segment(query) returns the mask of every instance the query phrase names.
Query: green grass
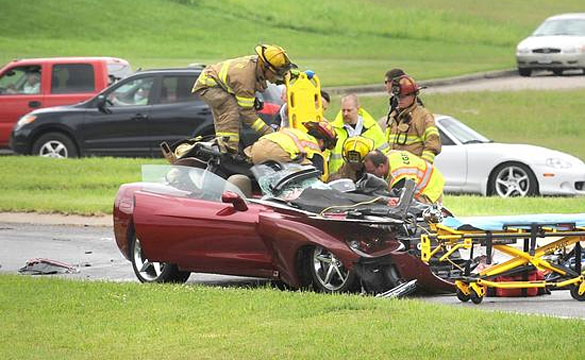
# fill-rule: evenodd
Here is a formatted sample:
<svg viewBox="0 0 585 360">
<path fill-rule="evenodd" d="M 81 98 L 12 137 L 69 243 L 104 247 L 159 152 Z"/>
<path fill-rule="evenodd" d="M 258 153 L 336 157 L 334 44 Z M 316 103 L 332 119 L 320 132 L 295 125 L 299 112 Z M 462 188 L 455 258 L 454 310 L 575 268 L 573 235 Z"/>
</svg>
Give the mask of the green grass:
<svg viewBox="0 0 585 360">
<path fill-rule="evenodd" d="M 513 67 L 515 45 L 524 37 L 530 34 L 543 19 L 555 13 L 581 10 L 581 1 L 514 0 L 495 2 L 428 0 L 414 2 L 369 0 L 323 1 L 298 0 L 294 2 L 247 0 L 142 0 L 139 4 L 122 0 L 89 1 L 85 0 L 20 1 L 0 0 L 0 18 L 3 28 L 0 38 L 0 63 L 19 57 L 87 55 L 106 55 L 127 58 L 137 67 L 183 66 L 192 62 L 209 62 L 250 53 L 257 42 L 271 42 L 283 45 L 302 69 L 310 68 L 320 73 L 324 86 L 380 82 L 386 70 L 397 66 L 402 67 L 419 79 L 447 76 L 479 71 Z"/>
<path fill-rule="evenodd" d="M 347 358 L 394 359 L 461 358 L 461 354 L 473 354 L 473 358 L 484 359 L 505 358 L 557 359 L 579 358 L 580 352 L 574 341 L 584 335 L 582 321 L 538 316 L 480 311 L 476 308 L 431 304 L 416 300 L 392 300 L 352 295 L 323 295 L 305 292 L 284 292 L 267 288 L 257 290 L 195 286 L 151 285 L 131 283 L 82 282 L 56 279 L 1 275 L 0 280 L 0 304 L 2 323 L 0 330 L 0 357 L 7 359 L 130 359 L 140 358 L 185 359 Z"/>
<path fill-rule="evenodd" d="M 141 165 L 153 163 L 165 164 L 163 159 L 134 159 L 94 158 L 58 160 L 35 157 L 13 156 L 7 157 L 0 157 L 0 166 L 3 170 L 0 174 L 0 211 L 25 211 L 70 213 L 88 215 L 112 213 L 113 201 L 119 186 L 124 183 L 140 181 L 141 177 Z"/>
</svg>

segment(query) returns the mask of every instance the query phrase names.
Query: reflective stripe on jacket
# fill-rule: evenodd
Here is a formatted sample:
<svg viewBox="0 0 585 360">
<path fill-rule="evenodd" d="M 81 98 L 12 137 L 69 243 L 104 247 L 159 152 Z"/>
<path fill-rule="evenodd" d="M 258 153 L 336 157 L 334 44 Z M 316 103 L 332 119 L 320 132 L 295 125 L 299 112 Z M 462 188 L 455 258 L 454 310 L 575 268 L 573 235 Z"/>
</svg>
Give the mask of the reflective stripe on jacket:
<svg viewBox="0 0 585 360">
<path fill-rule="evenodd" d="M 331 124 L 334 128 L 337 134 L 338 138 L 335 148 L 331 152 L 328 164 L 329 172 L 331 174 L 337 172 L 344 162 L 342 154 L 343 152 L 343 144 L 349 136 L 347 131 L 344 127 L 344 123 L 342 114 L 340 110 L 335 119 Z M 389 148 L 381 128 L 377 122 L 365 109 L 360 108 L 358 114 L 363 120 L 363 127 L 361 136 L 372 139 L 374 142 L 374 148 L 386 153 Z"/>
<path fill-rule="evenodd" d="M 435 169 L 434 166 L 417 156 L 407 151 L 390 151 L 387 156 L 389 161 L 390 183 L 391 187 L 403 179 L 409 178 L 415 181 L 417 185 L 416 190 L 416 195 L 426 195 L 434 204 L 441 197 L 445 181 L 443 176 L 438 169 Z"/>
<path fill-rule="evenodd" d="M 315 138 L 300 130 L 292 128 L 284 128 L 277 132 L 263 136 L 263 139 L 267 139 L 276 143 L 288 153 L 290 154 L 292 160 L 296 160 L 302 158 L 312 159 L 315 154 L 321 155 L 321 151 L 318 143 Z"/>
</svg>

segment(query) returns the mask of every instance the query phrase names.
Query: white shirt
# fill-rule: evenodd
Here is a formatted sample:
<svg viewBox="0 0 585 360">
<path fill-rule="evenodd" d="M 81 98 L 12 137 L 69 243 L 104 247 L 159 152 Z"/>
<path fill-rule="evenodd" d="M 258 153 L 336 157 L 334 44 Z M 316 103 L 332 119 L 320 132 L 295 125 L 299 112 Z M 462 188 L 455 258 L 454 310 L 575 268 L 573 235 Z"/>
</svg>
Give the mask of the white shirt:
<svg viewBox="0 0 585 360">
<path fill-rule="evenodd" d="M 360 116 L 358 116 L 358 119 L 354 127 L 348 124 L 343 125 L 346 130 L 348 134 L 348 137 L 358 136 L 362 134 L 363 126 L 363 118 Z"/>
</svg>

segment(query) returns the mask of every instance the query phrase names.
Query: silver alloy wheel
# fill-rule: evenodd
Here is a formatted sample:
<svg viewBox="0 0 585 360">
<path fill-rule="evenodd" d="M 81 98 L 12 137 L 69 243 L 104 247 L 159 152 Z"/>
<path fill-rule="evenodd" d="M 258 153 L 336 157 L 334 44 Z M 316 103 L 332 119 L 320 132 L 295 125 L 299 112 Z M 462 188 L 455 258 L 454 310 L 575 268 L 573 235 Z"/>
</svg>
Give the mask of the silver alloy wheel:
<svg viewBox="0 0 585 360">
<path fill-rule="evenodd" d="M 510 165 L 501 169 L 497 174 L 495 180 L 495 189 L 497 194 L 501 197 L 505 197 L 516 196 L 523 197 L 527 195 L 530 189 L 531 184 L 530 183 L 531 179 L 525 169 L 514 165 Z"/>
<path fill-rule="evenodd" d="M 344 266 L 336 257 L 336 256 L 327 250 L 319 246 L 316 246 L 313 251 L 313 263 L 315 276 L 320 285 L 330 291 L 337 291 L 345 286 L 348 280 L 349 274 L 348 270 Z"/>
<path fill-rule="evenodd" d="M 55 140 L 50 140 L 42 145 L 39 151 L 39 155 L 43 157 L 58 158 L 68 158 L 68 151 L 66 146 L 61 141 Z"/>
<path fill-rule="evenodd" d="M 155 262 L 151 262 L 144 256 L 139 239 L 135 238 L 134 250 L 133 257 L 136 268 L 143 279 L 148 282 L 152 281 L 156 281 L 161 275 L 163 271 L 167 265 L 165 263 Z"/>
</svg>

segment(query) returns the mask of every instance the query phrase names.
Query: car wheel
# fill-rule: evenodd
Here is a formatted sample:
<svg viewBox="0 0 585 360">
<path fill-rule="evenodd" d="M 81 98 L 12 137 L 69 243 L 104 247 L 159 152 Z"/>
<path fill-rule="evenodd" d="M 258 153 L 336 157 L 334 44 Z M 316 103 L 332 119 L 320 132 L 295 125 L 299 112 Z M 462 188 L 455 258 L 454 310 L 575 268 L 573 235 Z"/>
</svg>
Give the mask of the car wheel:
<svg viewBox="0 0 585 360">
<path fill-rule="evenodd" d="M 528 68 L 518 68 L 519 75 L 523 77 L 529 77 L 531 74 L 532 70 Z"/>
<path fill-rule="evenodd" d="M 57 158 L 73 158 L 78 156 L 77 148 L 71 139 L 66 134 L 54 132 L 55 133 L 48 133 L 43 135 L 34 142 L 32 149 L 32 154 L 44 157 Z"/>
<path fill-rule="evenodd" d="M 504 163 L 495 168 L 489 179 L 488 186 L 488 195 L 497 195 L 501 197 L 521 197 L 538 195 L 538 184 L 535 176 L 528 166 L 520 163 Z"/>
<path fill-rule="evenodd" d="M 184 283 L 190 275 L 190 272 L 179 271 L 176 265 L 168 263 L 150 261 L 144 254 L 141 245 L 140 241 L 134 234 L 131 236 L 130 257 L 134 272 L 139 281 L 146 283 L 165 283 L 169 282 Z"/>
<path fill-rule="evenodd" d="M 346 269 L 342 262 L 332 253 L 326 249 L 320 246 L 315 246 L 310 253 L 311 255 L 311 273 L 313 282 L 313 286 L 316 291 L 332 293 L 343 292 L 353 290 L 355 283 L 355 273 Z"/>
<path fill-rule="evenodd" d="M 563 74 L 563 69 L 554 69 L 552 70 L 554 75 L 557 76 L 562 76 Z"/>
</svg>

